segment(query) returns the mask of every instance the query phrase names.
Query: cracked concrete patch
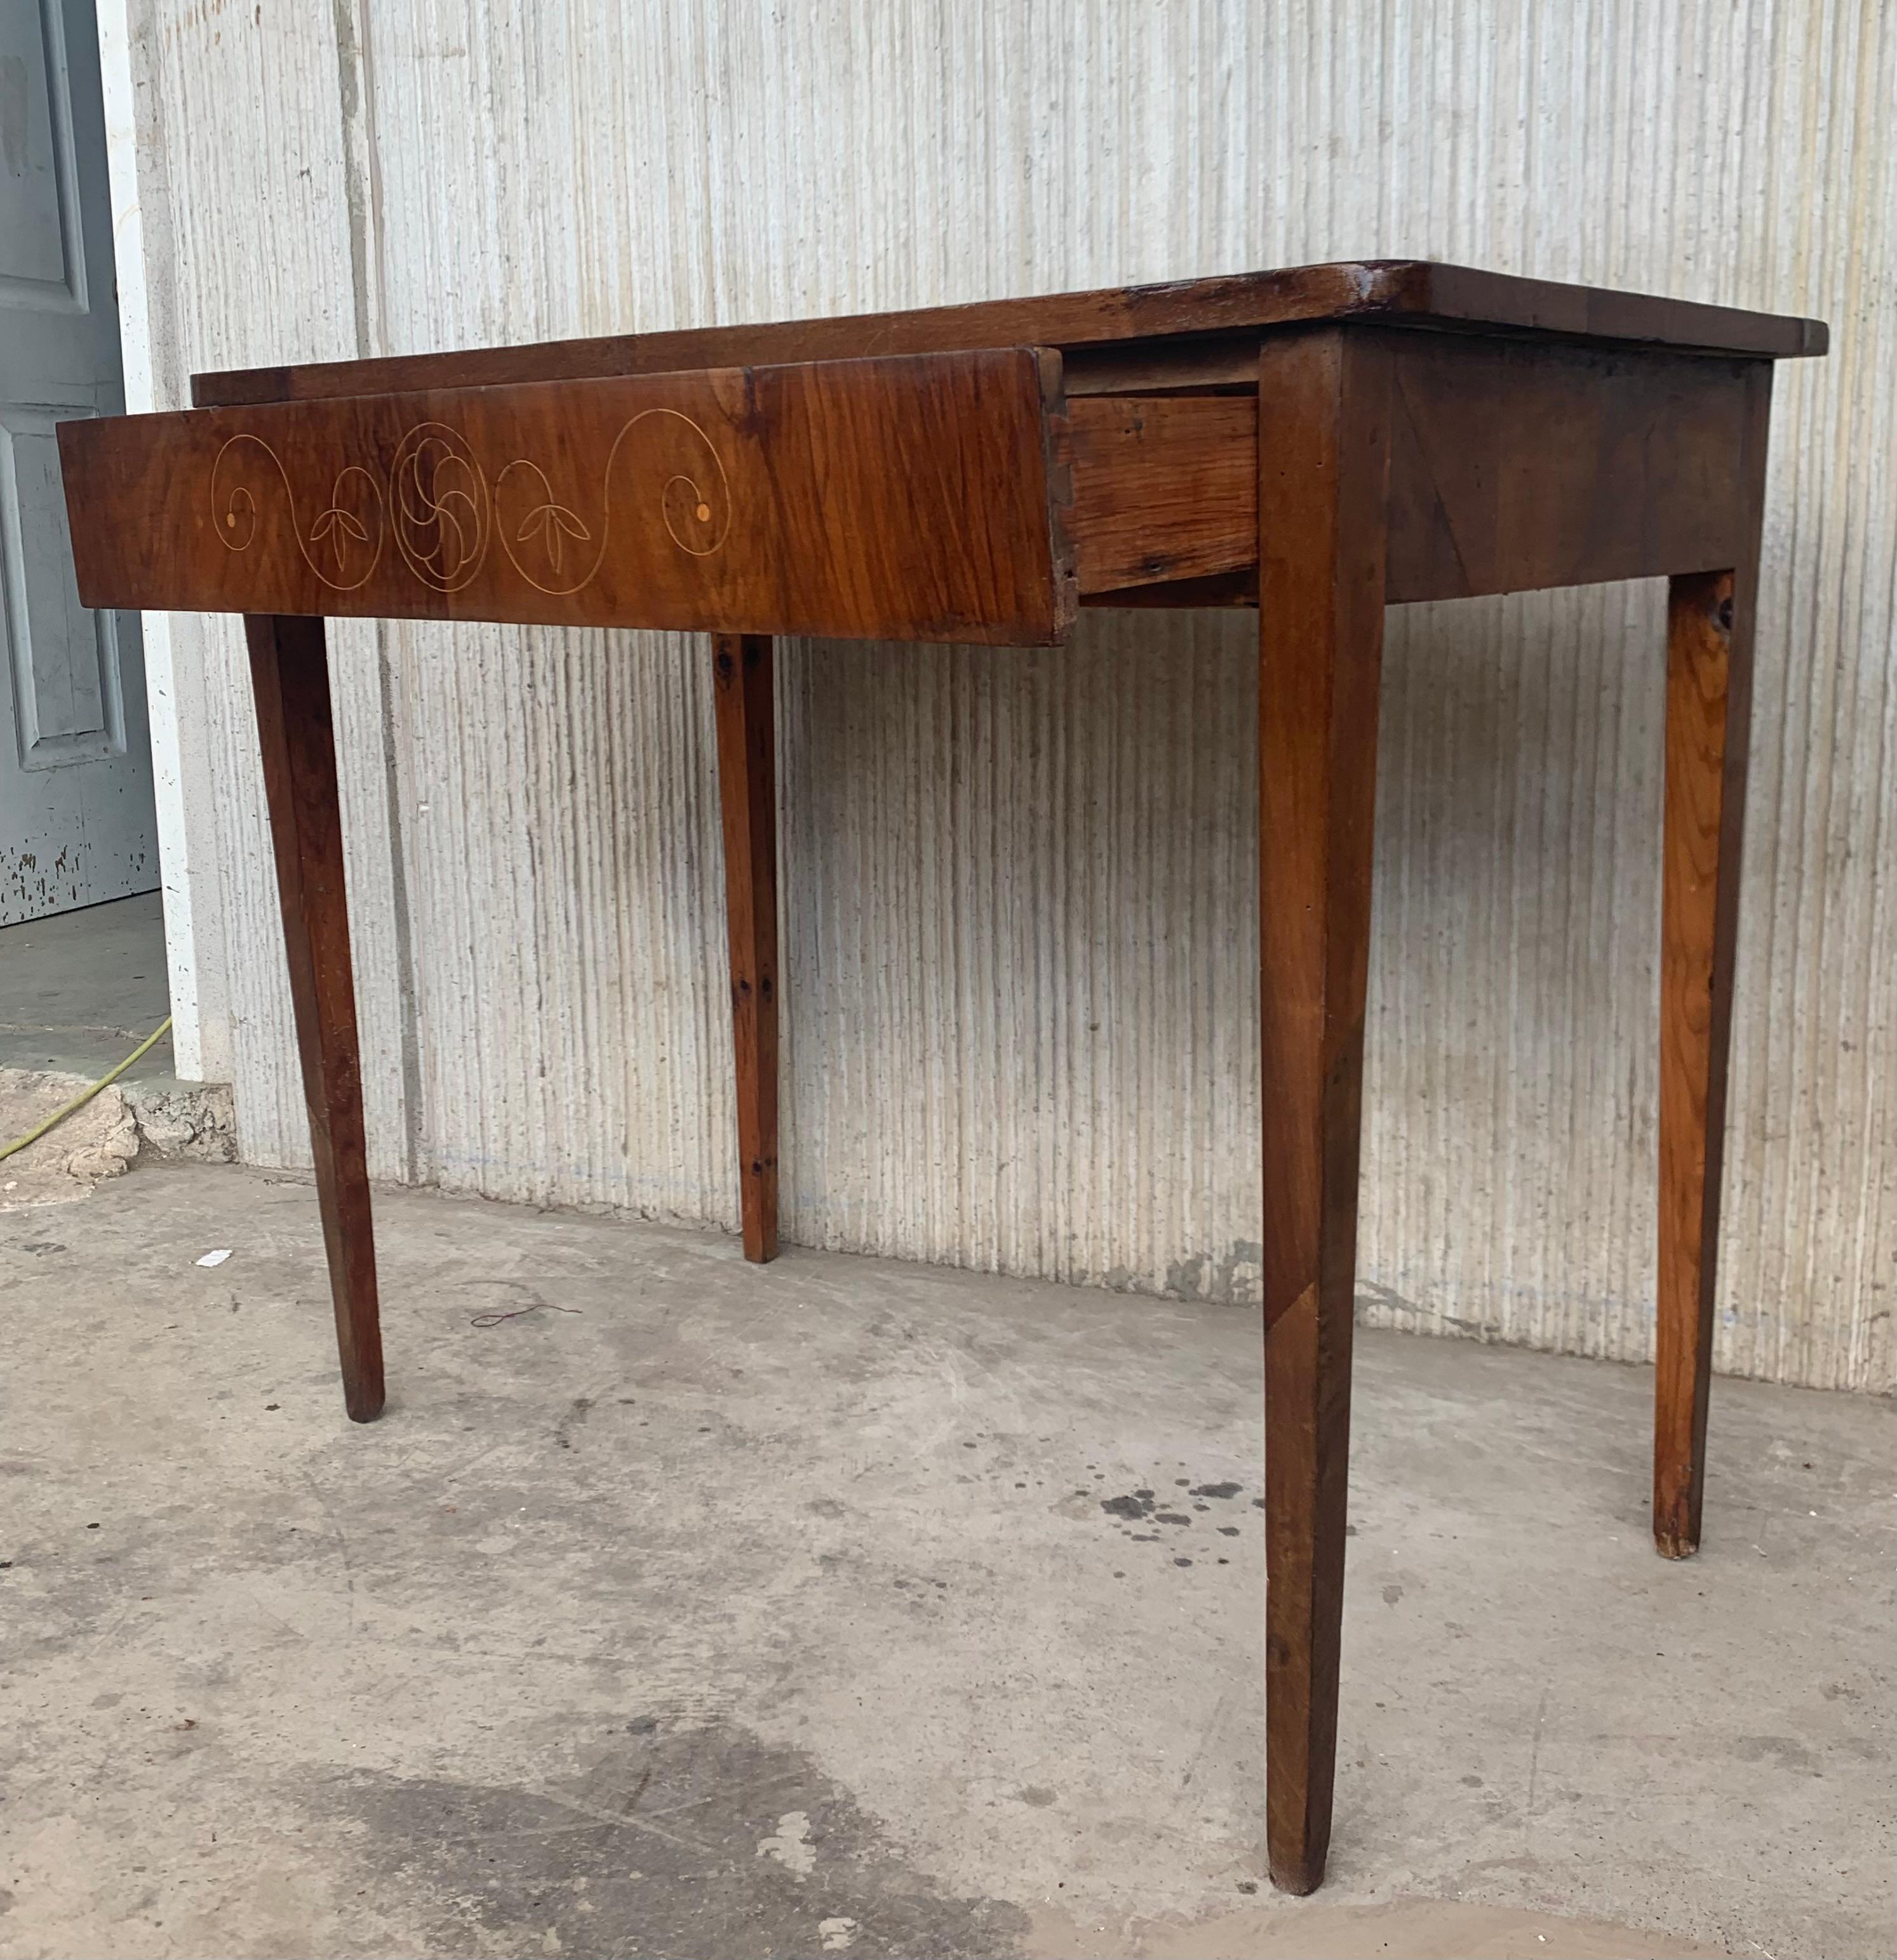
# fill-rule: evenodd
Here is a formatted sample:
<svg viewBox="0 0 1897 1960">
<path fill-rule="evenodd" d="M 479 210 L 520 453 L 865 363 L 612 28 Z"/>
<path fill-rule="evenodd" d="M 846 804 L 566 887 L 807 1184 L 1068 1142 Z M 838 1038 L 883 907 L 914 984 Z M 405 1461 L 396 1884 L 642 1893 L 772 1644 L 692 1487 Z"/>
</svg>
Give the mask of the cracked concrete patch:
<svg viewBox="0 0 1897 1960">
<path fill-rule="evenodd" d="M 107 1088 L 35 1142 L 0 1161 L 0 1212 L 18 1211 L 30 1206 L 73 1202 L 88 1196 L 100 1181 L 123 1175 L 138 1157 L 137 1126 L 115 1085 Z M 88 1085 L 84 1080 L 61 1074 L 0 1069 L 0 1145 L 27 1134 Z"/>
<path fill-rule="evenodd" d="M 234 1115 L 231 1087 L 227 1083 L 187 1083 L 166 1078 L 127 1080 L 123 1086 L 123 1097 L 138 1131 L 142 1155 L 163 1160 L 223 1163 L 235 1161 L 237 1153 Z"/>
<path fill-rule="evenodd" d="M 234 1125 L 228 1085 L 180 1083 L 165 1078 L 112 1083 L 27 1148 L 0 1161 L 0 1212 L 83 1199 L 101 1182 L 122 1175 L 142 1161 L 230 1162 L 235 1155 Z M 65 1073 L 0 1067 L 0 1146 L 26 1134 L 89 1086 L 88 1078 Z"/>
</svg>

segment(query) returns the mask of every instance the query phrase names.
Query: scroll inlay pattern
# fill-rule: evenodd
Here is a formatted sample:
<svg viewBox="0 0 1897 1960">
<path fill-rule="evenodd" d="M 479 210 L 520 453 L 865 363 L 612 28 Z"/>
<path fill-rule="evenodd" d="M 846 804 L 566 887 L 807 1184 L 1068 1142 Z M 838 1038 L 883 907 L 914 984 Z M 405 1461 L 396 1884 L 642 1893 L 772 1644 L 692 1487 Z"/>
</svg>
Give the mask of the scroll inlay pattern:
<svg viewBox="0 0 1897 1960">
<path fill-rule="evenodd" d="M 209 486 L 214 530 L 228 551 L 250 550 L 262 524 L 261 501 L 280 484 L 290 533 L 310 571 L 331 590 L 350 593 L 367 584 L 380 564 L 390 530 L 403 563 L 419 583 L 445 594 L 462 590 L 482 570 L 498 527 L 504 553 L 516 573 L 538 591 L 559 597 L 580 592 L 597 576 L 611 541 L 614 473 L 642 424 L 680 425 L 698 453 L 683 459 L 659 447 L 651 460 L 664 473 L 658 488 L 658 519 L 675 547 L 695 558 L 715 555 L 728 536 L 733 516 L 729 476 L 724 460 L 702 425 L 680 409 L 654 406 L 629 418 L 616 433 L 600 475 L 597 530 L 555 494 L 547 473 L 536 461 L 519 457 L 500 466 L 492 481 L 461 432 L 438 421 L 415 424 L 399 442 L 384 481 L 364 464 L 347 464 L 336 476 L 329 504 L 304 529 L 290 474 L 275 448 L 261 436 L 243 431 L 222 444 L 212 468 Z M 595 547 L 578 576 L 568 578 L 569 546 Z"/>
</svg>

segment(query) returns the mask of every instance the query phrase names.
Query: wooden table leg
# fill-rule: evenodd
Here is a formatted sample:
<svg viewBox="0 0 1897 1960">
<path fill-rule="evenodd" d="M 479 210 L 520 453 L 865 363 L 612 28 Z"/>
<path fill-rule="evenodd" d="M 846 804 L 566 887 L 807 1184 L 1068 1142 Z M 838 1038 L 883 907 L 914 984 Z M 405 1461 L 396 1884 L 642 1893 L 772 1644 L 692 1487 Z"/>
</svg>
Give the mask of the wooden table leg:
<svg viewBox="0 0 1897 1960">
<path fill-rule="evenodd" d="M 356 1421 L 373 1421 L 384 1407 L 384 1384 L 333 722 L 323 621 L 314 618 L 250 615 L 245 620 L 290 978 L 348 1414 Z"/>
<path fill-rule="evenodd" d="M 1260 838 L 1265 1369 L 1266 1631 L 1268 1853 L 1272 1882 L 1287 1892 L 1307 1893 L 1321 1882 L 1330 1834 L 1344 1573 L 1357 1195 L 1389 463 L 1389 366 L 1380 343 L 1334 329 L 1267 340 L 1262 351 L 1260 399 Z"/>
<path fill-rule="evenodd" d="M 718 769 L 723 825 L 740 1149 L 742 1165 L 741 1214 L 744 1255 L 753 1262 L 769 1262 L 778 1251 L 778 1094 L 775 776 L 772 641 L 766 635 L 718 635 L 713 648 Z"/>
<path fill-rule="evenodd" d="M 1745 742 L 1736 743 L 1736 781 L 1727 772 L 1736 677 L 1743 727 L 1745 678 L 1733 673 L 1734 578 L 1730 571 L 1674 578 L 1669 584 L 1663 864 L 1658 1306 L 1653 1531 L 1658 1550 L 1669 1558 L 1691 1556 L 1700 1538 L 1733 960 L 1736 941 L 1736 886 L 1722 872 L 1737 867 Z"/>
<path fill-rule="evenodd" d="M 1669 582 L 1663 810 L 1657 1358 L 1653 1527 L 1657 1548 L 1665 1557 L 1682 1559 L 1698 1551 L 1701 1533 L 1739 877 L 1752 693 L 1752 648 L 1769 412 L 1770 370 L 1762 366 L 1752 381 L 1746 444 L 1750 534 L 1739 568 L 1676 577 Z"/>
</svg>

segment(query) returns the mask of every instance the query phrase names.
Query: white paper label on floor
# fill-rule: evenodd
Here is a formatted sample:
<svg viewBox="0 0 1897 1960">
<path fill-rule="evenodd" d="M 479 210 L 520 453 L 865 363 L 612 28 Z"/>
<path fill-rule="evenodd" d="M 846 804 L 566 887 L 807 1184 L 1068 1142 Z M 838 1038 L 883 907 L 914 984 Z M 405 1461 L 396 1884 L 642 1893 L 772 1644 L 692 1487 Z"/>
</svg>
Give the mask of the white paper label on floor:
<svg viewBox="0 0 1897 1960">
<path fill-rule="evenodd" d="M 197 1259 L 195 1263 L 201 1267 L 213 1268 L 220 1265 L 231 1256 L 231 1249 L 219 1249 L 212 1250 Z"/>
</svg>

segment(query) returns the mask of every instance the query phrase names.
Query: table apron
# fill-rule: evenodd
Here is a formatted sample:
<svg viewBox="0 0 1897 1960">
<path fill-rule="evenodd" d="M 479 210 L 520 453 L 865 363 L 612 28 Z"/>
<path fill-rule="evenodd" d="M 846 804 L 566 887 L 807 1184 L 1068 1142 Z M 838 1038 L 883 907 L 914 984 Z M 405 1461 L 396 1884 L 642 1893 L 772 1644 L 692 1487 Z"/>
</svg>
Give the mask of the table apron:
<svg viewBox="0 0 1897 1960">
<path fill-rule="evenodd" d="M 1739 562 L 1749 547 L 1748 391 L 1764 364 L 1754 361 L 1502 341 L 1411 330 L 1325 329 L 1380 339 L 1392 355 L 1386 599 L 1393 604 L 1716 570 Z M 1075 499 L 1070 519 L 1084 601 L 1096 605 L 1256 604 L 1259 529 L 1257 422 L 1255 394 L 1105 395 L 1071 399 Z"/>
<path fill-rule="evenodd" d="M 1020 348 L 336 399 L 62 424 L 60 433 L 81 599 L 94 607 L 410 617 L 1030 644 L 1063 640 L 1077 605 L 1256 604 L 1259 528 L 1258 396 L 1233 387 L 1228 348 L 1215 370 L 1183 353 L 1124 365 L 1141 391 L 1066 396 L 1058 352 Z M 1746 399 L 1755 361 L 1374 327 L 1291 329 L 1380 341 L 1390 354 L 1386 600 L 1401 603 L 1714 570 L 1737 562 L 1746 538 Z"/>
</svg>

